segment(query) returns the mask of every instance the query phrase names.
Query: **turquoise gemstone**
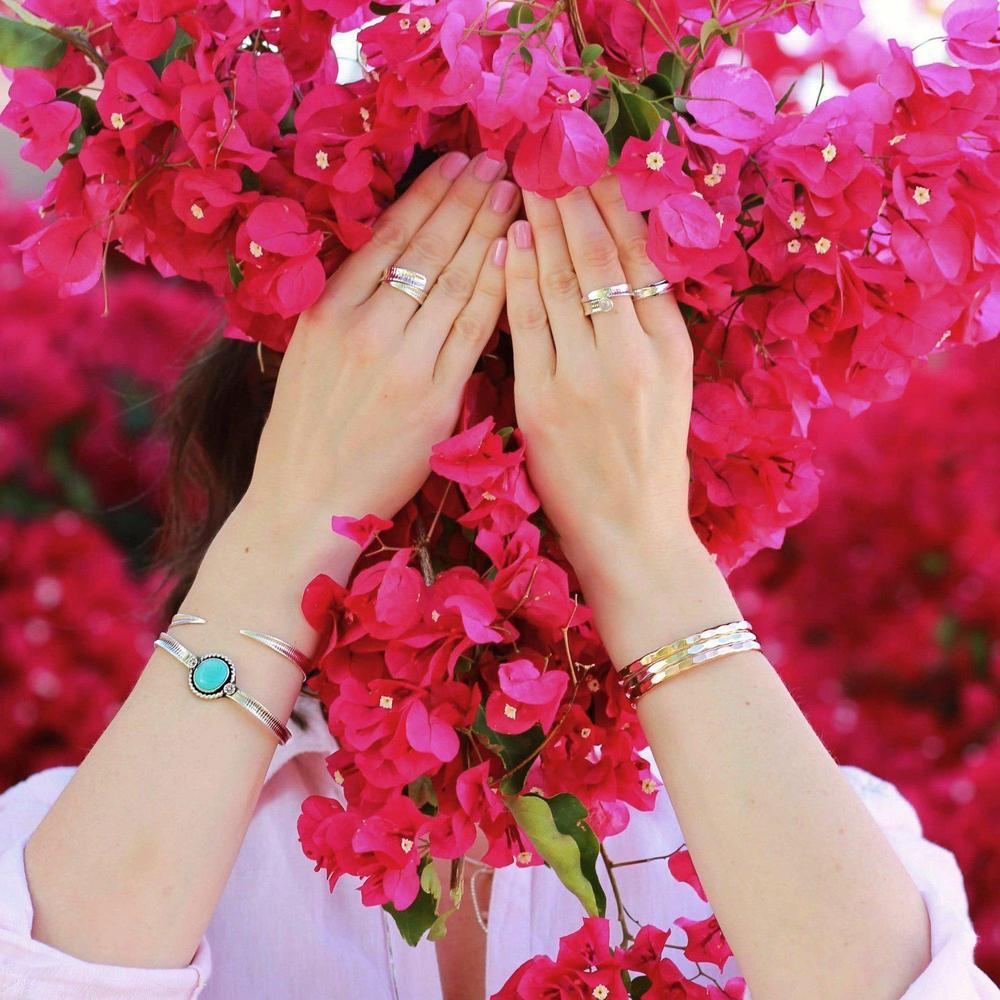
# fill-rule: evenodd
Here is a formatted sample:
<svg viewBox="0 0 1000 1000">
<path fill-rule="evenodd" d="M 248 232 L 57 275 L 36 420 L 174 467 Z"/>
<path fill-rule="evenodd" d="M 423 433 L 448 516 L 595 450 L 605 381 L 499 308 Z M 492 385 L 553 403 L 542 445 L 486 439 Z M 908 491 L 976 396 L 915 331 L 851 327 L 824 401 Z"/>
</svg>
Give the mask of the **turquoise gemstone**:
<svg viewBox="0 0 1000 1000">
<path fill-rule="evenodd" d="M 230 666 L 225 660 L 216 656 L 210 656 L 201 660 L 193 671 L 192 682 L 199 692 L 206 694 L 213 694 L 219 691 L 230 678 Z"/>
</svg>

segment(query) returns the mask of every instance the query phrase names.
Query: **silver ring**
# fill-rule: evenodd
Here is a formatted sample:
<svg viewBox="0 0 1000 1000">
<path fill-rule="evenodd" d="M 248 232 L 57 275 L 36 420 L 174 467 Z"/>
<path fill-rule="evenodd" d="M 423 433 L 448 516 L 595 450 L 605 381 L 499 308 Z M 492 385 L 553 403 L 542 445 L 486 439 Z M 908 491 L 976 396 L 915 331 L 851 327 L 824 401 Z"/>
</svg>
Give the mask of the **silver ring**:
<svg viewBox="0 0 1000 1000">
<path fill-rule="evenodd" d="M 672 288 L 672 283 L 664 279 L 662 279 L 644 286 L 640 286 L 632 289 L 631 294 L 634 299 L 642 299 L 668 293 Z"/>
<path fill-rule="evenodd" d="M 426 293 L 417 287 L 398 280 L 390 280 L 385 282 L 392 287 L 401 291 L 416 301 L 419 305 L 423 305 L 427 297 Z"/>
<path fill-rule="evenodd" d="M 427 290 L 428 280 L 427 276 L 415 270 L 395 265 L 390 265 L 384 269 L 380 281 L 387 283 L 401 283 L 422 291 Z"/>
<path fill-rule="evenodd" d="M 591 291 L 581 298 L 584 314 L 588 316 L 597 313 L 609 312 L 614 308 L 614 296 L 627 296 L 631 294 L 631 288 L 626 284 L 621 283 L 610 286 L 606 286 Z"/>
</svg>

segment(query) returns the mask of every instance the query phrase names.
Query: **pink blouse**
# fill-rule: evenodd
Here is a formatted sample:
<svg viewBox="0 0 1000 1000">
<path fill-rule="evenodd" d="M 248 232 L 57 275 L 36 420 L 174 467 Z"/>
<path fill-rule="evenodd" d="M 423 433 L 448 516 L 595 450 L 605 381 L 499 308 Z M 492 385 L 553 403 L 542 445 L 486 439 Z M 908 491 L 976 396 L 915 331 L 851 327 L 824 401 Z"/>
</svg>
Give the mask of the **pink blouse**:
<svg viewBox="0 0 1000 1000">
<path fill-rule="evenodd" d="M 414 949 L 405 944 L 382 909 L 362 907 L 355 880 L 344 877 L 331 895 L 324 875 L 300 852 L 295 831 L 301 800 L 314 792 L 333 796 L 339 790 L 326 771 L 323 757 L 336 747 L 314 699 L 302 695 L 296 708 L 308 718 L 308 730 L 290 721 L 293 739 L 276 749 L 251 823 L 221 900 L 190 964 L 181 968 L 139 968 L 90 963 L 31 938 L 33 910 L 23 862 L 24 844 L 73 774 L 73 767 L 50 767 L 0 794 L 0 995 L 7 1000 L 187 1000 L 200 996 L 207 1000 L 315 1000 L 316 996 L 364 997 L 368 1000 L 442 1000 L 434 945 L 424 940 Z M 932 961 L 900 1000 L 1000 1000 L 1000 991 L 972 961 L 976 935 L 970 922 L 964 884 L 953 853 L 925 839 L 916 812 L 893 785 L 853 766 L 840 767 L 882 828 L 925 898 L 932 929 Z M 559 937 L 579 928 L 582 913 L 549 869 L 509 867 L 495 872 L 490 900 L 486 976 L 489 993 L 496 992 L 519 964 L 536 953 L 555 954 Z M 712 910 L 689 885 L 675 882 L 662 865 L 625 866 L 619 873 L 626 900 L 635 918 L 667 929 L 679 915 L 703 920 Z M 665 854 L 684 841 L 665 789 L 652 813 L 635 813 L 627 831 L 606 841 L 610 857 L 623 860 Z M 721 982 L 741 972 L 734 956 L 717 977 Z M 676 951 L 670 957 L 692 978 L 697 970 Z M 671 941 L 682 942 L 684 932 L 675 926 Z"/>
</svg>

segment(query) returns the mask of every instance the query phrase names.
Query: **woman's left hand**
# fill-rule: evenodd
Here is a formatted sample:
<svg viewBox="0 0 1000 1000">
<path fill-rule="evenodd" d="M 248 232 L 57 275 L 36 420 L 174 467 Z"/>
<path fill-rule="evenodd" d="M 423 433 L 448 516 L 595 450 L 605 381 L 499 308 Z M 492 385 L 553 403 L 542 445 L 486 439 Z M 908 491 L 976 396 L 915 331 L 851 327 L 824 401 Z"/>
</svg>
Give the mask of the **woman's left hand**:
<svg viewBox="0 0 1000 1000">
<path fill-rule="evenodd" d="M 634 288 L 663 278 L 646 254 L 646 221 L 625 206 L 616 176 L 607 174 L 589 189 L 579 187 L 563 198 L 552 200 L 524 191 L 526 218 L 510 226 L 506 264 L 507 310 L 513 341 L 516 413 L 526 441 L 526 461 L 532 482 L 585 588 L 612 553 L 623 565 L 655 555 L 650 549 L 696 542 L 688 513 L 689 466 L 686 452 L 692 400 L 693 353 L 689 335 L 672 293 L 634 300 L 627 296 L 615 296 L 613 310 L 586 317 L 580 297 L 600 287 L 625 283 Z"/>
</svg>

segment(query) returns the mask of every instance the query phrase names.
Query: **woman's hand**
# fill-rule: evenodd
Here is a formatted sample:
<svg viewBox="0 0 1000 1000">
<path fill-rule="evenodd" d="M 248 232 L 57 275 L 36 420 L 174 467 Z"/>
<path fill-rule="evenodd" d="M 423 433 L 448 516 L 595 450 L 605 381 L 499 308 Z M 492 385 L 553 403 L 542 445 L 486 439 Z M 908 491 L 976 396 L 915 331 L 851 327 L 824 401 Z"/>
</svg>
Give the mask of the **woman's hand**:
<svg viewBox="0 0 1000 1000">
<path fill-rule="evenodd" d="M 462 389 L 496 324 L 504 299 L 504 234 L 517 211 L 518 190 L 512 182 L 499 179 L 505 164 L 481 154 L 470 162 L 456 151 L 433 163 L 378 220 L 372 238 L 331 276 L 320 300 L 301 315 L 280 367 L 270 414 L 264 428 L 248 495 L 253 507 L 295 532 L 308 520 L 328 534 L 330 514 L 393 516 L 417 491 L 429 473 L 430 447 L 452 431 L 459 412 Z M 427 274 L 429 291 L 423 306 L 379 279 L 384 268 L 395 263 Z"/>
<path fill-rule="evenodd" d="M 527 443 L 526 461 L 532 482 L 585 589 L 612 555 L 623 567 L 662 548 L 696 541 L 688 514 L 689 467 L 686 450 L 691 409 L 693 354 L 689 336 L 671 293 L 637 300 L 615 296 L 613 310 L 588 317 L 582 311 L 581 297 L 594 289 L 626 282 L 636 288 L 663 278 L 645 254 L 646 224 L 642 214 L 626 209 L 616 178 L 608 173 L 590 189 L 579 188 L 555 201 L 524 191 L 527 220 L 512 224 L 506 265 L 507 309 L 513 340 L 516 412 Z"/>
</svg>

